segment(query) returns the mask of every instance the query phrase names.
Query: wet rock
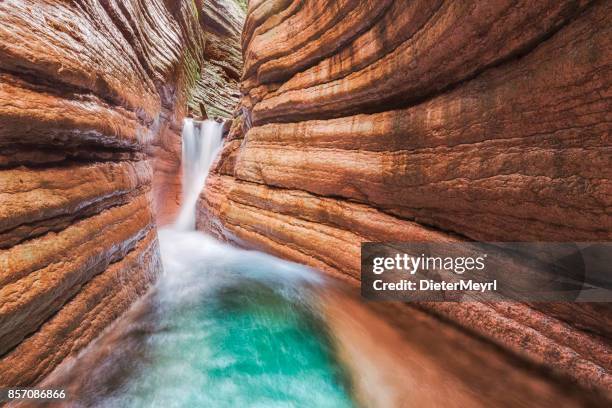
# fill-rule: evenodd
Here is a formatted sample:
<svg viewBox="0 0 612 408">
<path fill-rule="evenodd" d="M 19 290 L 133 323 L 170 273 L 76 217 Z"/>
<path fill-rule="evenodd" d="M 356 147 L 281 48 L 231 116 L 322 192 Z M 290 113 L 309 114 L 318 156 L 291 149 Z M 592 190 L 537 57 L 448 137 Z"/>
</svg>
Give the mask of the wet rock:
<svg viewBox="0 0 612 408">
<path fill-rule="evenodd" d="M 201 102 L 199 102 L 200 112 L 200 116 L 201 120 L 205 120 L 208 119 L 208 115 L 204 104 Z"/>
<path fill-rule="evenodd" d="M 228 136 L 233 123 L 233 120 L 229 119 L 224 121 L 223 120 L 222 137 L 225 138 Z"/>
</svg>

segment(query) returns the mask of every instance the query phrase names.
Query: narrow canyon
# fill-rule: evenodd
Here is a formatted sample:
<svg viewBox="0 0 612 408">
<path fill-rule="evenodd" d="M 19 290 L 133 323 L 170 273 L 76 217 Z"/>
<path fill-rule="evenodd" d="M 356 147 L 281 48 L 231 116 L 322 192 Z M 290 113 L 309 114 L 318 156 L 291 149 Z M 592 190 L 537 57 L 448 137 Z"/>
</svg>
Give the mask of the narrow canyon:
<svg viewBox="0 0 612 408">
<path fill-rule="evenodd" d="M 612 2 L 593 0 L 489 1 L 401 0 L 3 0 L 0 9 L 0 387 L 66 388 L 70 398 L 47 406 L 192 406 L 330 406 L 406 407 L 413 406 L 607 406 L 612 403 L 612 308 L 609 302 L 365 302 L 359 295 L 363 242 L 612 242 Z M 173 391 L 199 389 L 175 399 L 158 392 L 162 385 Z"/>
<path fill-rule="evenodd" d="M 199 101 L 206 100 L 211 114 L 229 116 L 237 100 L 242 59 L 238 45 L 245 12 L 233 1 L 81 1 L 0 1 L 0 123 L 0 229 L 2 250 L 0 260 L 0 385 L 32 385 L 42 380 L 60 361 L 82 349 L 147 290 L 161 272 L 156 225 L 170 222 L 178 209 L 181 187 L 181 131 L 183 119 L 191 109 L 199 111 Z"/>
</svg>

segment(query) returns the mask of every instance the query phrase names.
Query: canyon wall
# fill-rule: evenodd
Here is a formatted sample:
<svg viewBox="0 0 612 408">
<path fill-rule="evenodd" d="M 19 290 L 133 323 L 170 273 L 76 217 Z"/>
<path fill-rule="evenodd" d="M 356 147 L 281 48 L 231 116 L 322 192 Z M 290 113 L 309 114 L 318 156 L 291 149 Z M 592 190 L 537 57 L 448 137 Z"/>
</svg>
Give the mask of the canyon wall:
<svg viewBox="0 0 612 408">
<path fill-rule="evenodd" d="M 489 241 L 610 241 L 612 237 L 612 148 L 609 140 L 612 106 L 612 3 L 601 1 L 433 1 L 351 0 L 325 1 L 251 0 L 242 38 L 244 61 L 241 107 L 198 204 L 198 227 L 222 239 L 304 263 L 356 284 L 360 274 L 360 243 L 366 241 L 478 240 Z M 609 324 L 612 314 L 606 305 L 471 303 L 424 303 L 402 307 L 407 320 L 417 307 L 539 366 L 590 388 L 612 389 Z"/>
<path fill-rule="evenodd" d="M 240 40 L 245 17 L 245 13 L 235 0 L 205 0 L 201 16 L 206 39 L 205 50 L 206 63 L 203 67 L 203 71 L 195 85 L 191 90 L 188 102 L 191 109 L 199 113 L 200 109 L 199 102 L 203 102 L 210 117 L 231 118 L 239 100 L 240 95 L 239 86 L 242 69 L 242 57 Z"/>
<path fill-rule="evenodd" d="M 182 186 L 181 149 L 181 139 L 182 121 L 185 116 L 201 116 L 200 104 L 204 106 L 210 117 L 231 117 L 239 99 L 239 82 L 242 63 L 240 36 L 245 17 L 245 13 L 235 0 L 199 0 L 196 5 L 198 24 L 184 32 L 184 40 L 198 44 L 197 53 L 186 55 L 183 64 L 188 76 L 185 81 L 177 86 L 168 95 L 181 102 L 162 110 L 162 126 L 155 141 L 148 148 L 149 155 L 155 158 L 154 165 L 155 175 L 153 179 L 154 208 L 157 220 L 160 225 L 172 223 L 176 217 L 180 202 Z M 177 45 L 158 43 L 159 48 L 170 47 L 164 51 L 173 53 Z M 176 4 L 182 4 L 180 0 L 175 0 Z"/>
<path fill-rule="evenodd" d="M 202 80 L 207 57 L 206 18 L 201 1 L 155 0 L 148 1 L 84 0 L 61 2 L 48 0 L 0 1 L 0 386 L 30 385 L 39 381 L 65 358 L 76 353 L 91 341 L 149 287 L 161 270 L 156 231 L 156 215 L 162 218 L 178 205 L 180 178 L 180 128 L 189 101 L 198 101 L 192 94 Z M 203 102 L 211 106 L 226 106 L 226 102 L 212 97 Z M 228 3 L 218 0 L 213 7 Z M 238 50 L 238 38 L 232 40 Z M 223 31 L 214 40 L 222 39 Z"/>
</svg>

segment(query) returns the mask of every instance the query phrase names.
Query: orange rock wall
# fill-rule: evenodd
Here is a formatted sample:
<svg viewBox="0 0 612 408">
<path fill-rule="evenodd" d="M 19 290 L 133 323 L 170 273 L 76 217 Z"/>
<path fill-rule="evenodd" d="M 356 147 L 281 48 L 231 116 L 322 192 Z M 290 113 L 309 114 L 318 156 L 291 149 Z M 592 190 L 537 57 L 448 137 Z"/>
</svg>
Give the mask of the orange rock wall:
<svg viewBox="0 0 612 408">
<path fill-rule="evenodd" d="M 161 272 L 156 229 L 156 215 L 163 223 L 178 205 L 180 190 L 180 129 L 191 91 L 200 79 L 205 59 L 206 38 L 201 16 L 202 2 L 163 0 L 138 1 L 100 0 L 53 1 L 49 0 L 10 0 L 0 2 L 0 386 L 30 385 L 39 381 L 66 357 L 80 351 L 144 292 Z"/>
<path fill-rule="evenodd" d="M 242 86 L 242 107 L 199 202 L 198 227 L 239 245 L 261 249 L 317 268 L 355 283 L 359 278 L 360 241 L 428 240 L 577 241 L 612 239 L 612 148 L 609 141 L 612 73 L 612 4 L 600 1 L 371 1 L 367 0 L 309 1 L 251 1 L 242 39 L 245 64 Z M 416 305 L 526 358 L 588 387 L 612 388 L 609 331 L 592 316 L 609 321 L 609 307 L 499 304 L 424 304 Z"/>
</svg>

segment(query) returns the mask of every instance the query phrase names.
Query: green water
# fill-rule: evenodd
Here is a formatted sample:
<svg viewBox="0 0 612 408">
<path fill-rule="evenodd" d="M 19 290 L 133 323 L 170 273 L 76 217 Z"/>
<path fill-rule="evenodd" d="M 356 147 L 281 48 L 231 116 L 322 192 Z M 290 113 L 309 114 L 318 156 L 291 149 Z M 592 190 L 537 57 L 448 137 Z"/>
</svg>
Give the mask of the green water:
<svg viewBox="0 0 612 408">
<path fill-rule="evenodd" d="M 147 326 L 146 332 L 135 328 L 112 347 L 134 348 L 138 350 L 107 364 L 115 366 L 125 364 L 127 358 L 136 360 L 113 391 L 96 398 L 95 406 L 124 407 L 346 407 L 354 406 L 347 391 L 346 377 L 335 360 L 328 334 L 314 304 L 311 273 L 298 266 L 261 254 L 228 247 L 195 232 L 162 232 L 161 241 L 166 275 L 162 277 L 154 295 L 147 301 L 149 309 L 144 322 L 132 322 L 131 327 Z M 129 340 L 136 335 L 141 337 L 136 348 Z"/>
</svg>

